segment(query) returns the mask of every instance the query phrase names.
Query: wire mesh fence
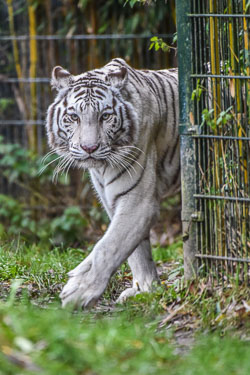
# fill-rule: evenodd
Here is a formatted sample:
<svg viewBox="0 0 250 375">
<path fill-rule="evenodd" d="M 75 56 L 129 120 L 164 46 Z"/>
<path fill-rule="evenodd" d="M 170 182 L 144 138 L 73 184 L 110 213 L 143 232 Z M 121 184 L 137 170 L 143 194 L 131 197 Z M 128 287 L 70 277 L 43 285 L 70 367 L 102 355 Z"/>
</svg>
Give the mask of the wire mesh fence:
<svg viewBox="0 0 250 375">
<path fill-rule="evenodd" d="M 179 12 L 184 10 L 190 39 L 188 47 L 183 45 L 179 46 L 190 64 L 182 67 L 180 74 L 186 73 L 191 80 L 185 82 L 188 87 L 182 88 L 182 97 L 186 110 L 182 117 L 181 130 L 183 141 L 183 163 L 186 170 L 183 174 L 184 186 L 187 172 L 192 174 L 191 188 L 183 203 L 183 210 L 186 214 L 186 238 L 190 236 L 186 246 L 186 256 L 189 261 L 187 273 L 192 273 L 191 267 L 201 267 L 223 281 L 228 281 L 231 276 L 249 283 L 250 277 L 250 218 L 249 214 L 250 194 L 249 178 L 250 174 L 250 120 L 250 66 L 249 53 L 250 7 L 245 0 L 213 0 L 199 1 L 193 0 L 184 9 L 179 3 Z M 184 161 L 191 149 L 193 153 L 193 167 Z M 186 201 L 191 198 L 192 203 Z"/>
</svg>

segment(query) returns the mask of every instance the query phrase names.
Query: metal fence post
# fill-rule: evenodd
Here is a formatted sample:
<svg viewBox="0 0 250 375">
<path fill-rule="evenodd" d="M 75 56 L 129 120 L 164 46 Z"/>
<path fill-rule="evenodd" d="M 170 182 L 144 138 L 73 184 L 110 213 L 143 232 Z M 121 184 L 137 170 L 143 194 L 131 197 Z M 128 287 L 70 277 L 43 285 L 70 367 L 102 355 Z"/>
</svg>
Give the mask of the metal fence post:
<svg viewBox="0 0 250 375">
<path fill-rule="evenodd" d="M 189 279 L 196 275 L 197 267 L 197 261 L 195 257 L 196 251 L 196 227 L 192 220 L 192 215 L 195 210 L 195 201 L 193 196 L 195 192 L 195 151 L 194 142 L 190 130 L 191 126 L 189 118 L 191 109 L 190 107 L 191 91 L 190 75 L 191 73 L 191 28 L 189 15 L 190 13 L 190 1 L 176 0 L 177 21 L 178 51 L 179 85 L 180 113 L 179 127 L 181 147 L 181 161 L 182 193 L 182 215 L 183 237 L 184 263 L 184 268 L 185 278 Z"/>
</svg>

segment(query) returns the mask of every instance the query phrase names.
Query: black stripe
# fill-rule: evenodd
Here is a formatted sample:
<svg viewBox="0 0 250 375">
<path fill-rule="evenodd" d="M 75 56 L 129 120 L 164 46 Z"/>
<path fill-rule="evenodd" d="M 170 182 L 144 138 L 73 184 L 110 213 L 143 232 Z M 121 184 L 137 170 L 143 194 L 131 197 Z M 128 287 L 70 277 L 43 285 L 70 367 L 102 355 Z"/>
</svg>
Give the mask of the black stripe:
<svg viewBox="0 0 250 375">
<path fill-rule="evenodd" d="M 174 84 L 178 85 L 178 78 L 172 74 L 168 73 L 168 71 L 165 72 L 165 77 L 171 78 L 170 79 Z"/>
<path fill-rule="evenodd" d="M 64 98 L 63 104 L 65 108 L 66 107 L 67 107 L 68 102 L 67 101 L 67 95 L 69 90 L 68 90 Z"/>
<path fill-rule="evenodd" d="M 178 68 L 169 68 L 171 69 L 167 69 L 167 71 L 172 72 L 176 72 L 177 73 L 178 72 Z"/>
<path fill-rule="evenodd" d="M 161 77 L 157 74 L 159 72 L 153 72 L 153 73 L 155 77 L 158 81 L 161 88 L 163 94 L 164 102 L 166 109 L 168 108 L 168 103 L 166 94 L 165 89 L 165 84 Z"/>
<path fill-rule="evenodd" d="M 160 117 L 161 119 L 161 103 L 160 99 L 161 95 L 160 96 L 159 88 L 154 80 L 154 76 L 152 77 L 153 76 L 149 77 L 149 81 L 151 82 L 152 86 L 152 88 L 156 94 L 156 98 L 159 110 Z"/>
<path fill-rule="evenodd" d="M 173 120 L 173 130 L 172 134 L 174 138 L 176 127 L 176 116 L 175 99 L 175 92 L 172 85 L 171 81 L 167 80 L 165 81 L 168 82 L 169 87 L 172 95 L 172 101 L 173 115 L 174 119 Z"/>
<path fill-rule="evenodd" d="M 119 178 L 129 169 L 133 166 L 138 159 L 138 157 L 141 155 L 138 155 L 134 160 L 133 158 L 133 162 L 132 160 L 126 169 L 125 168 L 116 175 L 113 179 L 109 181 L 106 185 L 107 186 L 111 184 Z"/>
<path fill-rule="evenodd" d="M 133 141 L 134 131 L 134 123 L 132 119 L 131 118 L 128 106 L 125 103 L 124 105 L 125 111 L 127 118 L 128 119 L 130 123 L 128 131 L 128 135 L 130 139 L 128 140 L 131 142 Z"/>
<path fill-rule="evenodd" d="M 139 76 L 139 72 L 136 70 L 132 68 L 128 65 L 126 63 L 124 64 L 118 59 L 114 59 L 111 61 L 115 61 L 118 62 L 119 66 L 118 66 L 119 68 L 122 64 L 122 66 L 126 67 L 129 72 L 132 73 L 132 74 L 134 78 L 139 84 L 143 86 L 144 85 Z"/>
<path fill-rule="evenodd" d="M 56 108 L 59 103 L 64 99 L 66 98 L 60 98 L 58 101 L 53 104 L 49 112 L 49 119 L 48 124 L 49 130 L 52 136 L 52 141 L 54 144 L 55 139 L 52 128 L 54 115 L 55 111 Z"/>
<path fill-rule="evenodd" d="M 95 177 L 99 185 L 103 190 L 104 186 L 97 177 L 95 172 Z"/>
<path fill-rule="evenodd" d="M 84 77 L 80 78 L 72 83 L 70 86 L 74 87 L 80 84 L 83 85 L 86 83 L 92 85 L 100 84 L 102 86 L 106 86 L 106 88 L 109 84 L 103 80 L 98 78 L 99 77 L 95 77 L 91 76 L 93 77 Z"/>
<path fill-rule="evenodd" d="M 75 96 L 75 99 L 79 97 L 80 96 L 81 96 L 86 93 L 85 89 L 84 91 L 82 91 Z"/>
<path fill-rule="evenodd" d="M 67 133 L 61 129 L 59 128 L 57 132 L 59 138 L 65 139 L 64 138 L 62 135 L 59 134 L 63 134 L 67 140 Z"/>
<path fill-rule="evenodd" d="M 107 186 L 111 184 L 123 175 L 127 170 L 128 169 L 123 168 L 123 170 L 118 173 L 114 178 L 109 181 L 106 185 Z M 129 167 L 130 169 L 130 164 Z"/>
<path fill-rule="evenodd" d="M 180 176 L 180 168 L 178 167 L 176 172 L 173 177 L 172 182 L 172 184 L 170 185 L 174 186 L 177 182 Z"/>
<path fill-rule="evenodd" d="M 83 100 L 87 101 L 89 100 L 85 98 L 87 97 L 80 97 L 74 102 L 76 103 L 80 101 L 84 101 Z"/>
<path fill-rule="evenodd" d="M 161 159 L 160 164 L 159 162 L 159 166 L 160 166 L 162 170 L 164 170 L 164 166 L 165 160 L 169 151 L 169 149 L 167 148 L 164 153 L 162 158 Z"/>
<path fill-rule="evenodd" d="M 140 98 L 141 98 L 141 93 L 137 86 L 134 82 L 130 81 L 129 82 L 129 83 L 132 87 L 133 85 L 133 87 L 136 91 Z"/>
<path fill-rule="evenodd" d="M 104 98 L 107 96 L 104 94 L 102 94 L 104 93 L 99 90 L 97 88 L 95 91 L 96 94 Z"/>
<path fill-rule="evenodd" d="M 157 72 L 162 75 L 170 77 L 174 77 L 173 78 L 176 84 L 178 84 L 178 73 L 177 75 L 178 69 L 176 70 L 176 74 L 172 74 L 174 71 L 171 69 L 166 69 L 164 70 L 158 70 Z"/>
<path fill-rule="evenodd" d="M 59 119 L 61 111 L 61 109 L 59 106 L 57 113 L 57 123 L 59 127 Z"/>
<path fill-rule="evenodd" d="M 157 92 L 156 92 L 154 87 L 151 81 L 150 77 L 146 77 L 146 75 L 144 78 L 146 83 L 150 89 L 152 93 L 156 96 L 157 96 Z"/>
<path fill-rule="evenodd" d="M 122 110 L 120 105 L 119 109 L 120 117 L 120 124 L 119 128 L 116 129 L 114 133 L 115 135 L 120 131 L 123 129 L 123 122 L 124 122 Z"/>
<path fill-rule="evenodd" d="M 115 209 L 116 203 L 118 199 L 127 194 L 135 188 L 140 182 L 141 181 L 144 174 L 144 170 L 143 170 L 139 178 L 135 183 L 135 184 L 130 187 L 130 188 L 123 192 L 115 196 L 115 198 L 114 198 L 112 206 L 115 211 Z"/>
<path fill-rule="evenodd" d="M 176 152 L 176 150 L 178 150 L 179 139 L 179 135 L 177 138 L 174 146 L 169 159 L 169 162 L 171 165 Z"/>
<path fill-rule="evenodd" d="M 94 73 L 101 74 L 101 75 L 105 75 L 106 74 L 102 71 L 98 70 L 94 70 Z"/>
</svg>

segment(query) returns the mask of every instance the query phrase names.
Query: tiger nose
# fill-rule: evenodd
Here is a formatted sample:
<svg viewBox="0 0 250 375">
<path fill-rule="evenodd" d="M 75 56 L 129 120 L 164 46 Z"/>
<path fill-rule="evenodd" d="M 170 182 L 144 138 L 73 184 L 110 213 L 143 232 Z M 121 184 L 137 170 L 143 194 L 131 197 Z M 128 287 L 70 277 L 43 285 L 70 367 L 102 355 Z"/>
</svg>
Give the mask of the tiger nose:
<svg viewBox="0 0 250 375">
<path fill-rule="evenodd" d="M 95 144 L 91 145 L 80 145 L 80 146 L 83 150 L 89 154 L 93 153 L 99 146 L 99 144 Z"/>
</svg>

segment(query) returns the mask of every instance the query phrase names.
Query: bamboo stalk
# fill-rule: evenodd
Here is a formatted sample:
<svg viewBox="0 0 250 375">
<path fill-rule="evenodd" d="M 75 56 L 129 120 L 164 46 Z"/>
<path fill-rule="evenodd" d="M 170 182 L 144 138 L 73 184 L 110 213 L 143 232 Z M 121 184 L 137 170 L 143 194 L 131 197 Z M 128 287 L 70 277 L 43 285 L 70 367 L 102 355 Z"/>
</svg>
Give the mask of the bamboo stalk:
<svg viewBox="0 0 250 375">
<path fill-rule="evenodd" d="M 247 24 L 247 19 L 243 16 L 244 47 L 245 53 L 244 52 L 245 59 L 245 63 L 247 75 L 250 75 L 249 47 L 249 36 Z M 242 239 L 245 256 L 247 256 L 247 234 L 246 221 L 249 217 L 249 207 L 244 204 L 242 208 L 243 212 L 242 233 Z M 240 143 L 240 156 L 242 159 L 243 164 L 244 188 L 247 189 L 249 183 L 248 179 L 247 168 L 247 154 L 244 158 L 243 151 L 242 142 L 238 142 Z M 246 84 L 246 110 L 246 114 L 247 123 L 250 124 L 250 83 L 249 80 Z M 246 14 L 246 0 L 243 0 L 243 14 Z M 242 134 L 242 128 L 240 125 L 239 132 L 239 136 L 243 135 Z"/>
<path fill-rule="evenodd" d="M 12 0 L 7 0 L 9 23 L 10 33 L 13 38 L 12 41 L 14 59 L 15 67 L 18 79 L 21 79 L 23 75 L 20 60 L 18 45 L 16 37 L 15 29 L 14 24 L 14 19 L 13 4 Z M 26 104 L 25 95 L 24 84 L 21 82 L 19 82 L 19 88 L 21 92 L 22 100 L 23 104 L 22 109 L 23 109 L 22 114 L 24 118 L 24 120 L 27 120 L 27 108 Z"/>
<path fill-rule="evenodd" d="M 53 24 L 51 6 L 51 0 L 45 0 L 44 4 L 45 8 L 46 15 L 47 21 L 47 27 L 48 27 L 47 31 L 48 35 L 53 35 Z M 54 50 L 53 46 L 53 42 L 54 41 L 50 40 L 48 42 L 48 49 L 47 53 L 48 59 L 48 65 L 47 74 L 50 75 L 52 67 L 55 65 Z"/>
<path fill-rule="evenodd" d="M 12 40 L 13 47 L 13 51 L 17 76 L 20 79 L 22 76 L 22 71 L 20 62 L 19 55 L 17 40 L 14 38 Z M 9 22 L 10 32 L 12 36 L 15 37 L 16 36 L 14 26 L 14 16 L 12 0 L 7 0 L 8 13 L 9 17 Z"/>
<path fill-rule="evenodd" d="M 216 17 L 209 17 L 210 31 L 210 36 L 211 58 L 211 71 L 212 75 L 220 73 L 220 68 L 219 47 L 218 42 L 219 38 L 218 29 L 218 21 Z M 218 255 L 224 255 L 225 249 L 225 244 L 224 237 L 220 243 L 219 239 L 222 235 L 222 228 L 224 228 L 224 220 L 218 206 L 215 207 L 218 226 L 217 226 L 215 234 L 217 238 L 216 241 L 218 245 Z M 216 78 L 212 78 L 213 110 L 214 108 L 214 121 L 216 122 L 217 117 L 221 109 L 221 99 L 220 84 Z M 219 162 L 221 155 L 220 143 L 216 142 L 214 144 L 214 158 L 215 180 L 215 187 L 216 191 L 220 190 L 221 184 L 221 172 L 219 166 Z M 216 0 L 209 0 L 209 9 L 210 13 L 216 13 Z M 217 136 L 218 130 L 216 127 L 214 132 Z"/>
<path fill-rule="evenodd" d="M 29 43 L 30 55 L 30 65 L 29 74 L 30 78 L 35 78 L 37 69 L 37 43 L 35 38 L 36 34 L 36 27 L 35 8 L 32 0 L 28 0 L 28 5 L 29 27 L 29 31 L 30 39 Z M 31 98 L 30 99 L 31 109 L 30 114 L 31 112 L 31 120 L 36 120 L 37 116 L 37 108 L 36 87 L 36 83 L 31 81 L 30 86 L 30 94 Z M 32 151 L 37 151 L 37 127 L 34 125 L 27 127 L 28 138 L 29 142 L 29 146 Z"/>
<path fill-rule="evenodd" d="M 98 59 L 98 55 L 97 44 L 96 39 L 92 39 L 88 41 L 89 48 L 88 59 L 88 69 L 91 69 L 96 68 L 99 66 Z M 97 24 L 97 16 L 96 7 L 97 5 L 95 0 L 93 0 L 88 4 L 87 8 L 88 12 L 88 16 L 90 20 L 91 28 L 91 33 L 96 34 L 98 29 Z"/>
</svg>

